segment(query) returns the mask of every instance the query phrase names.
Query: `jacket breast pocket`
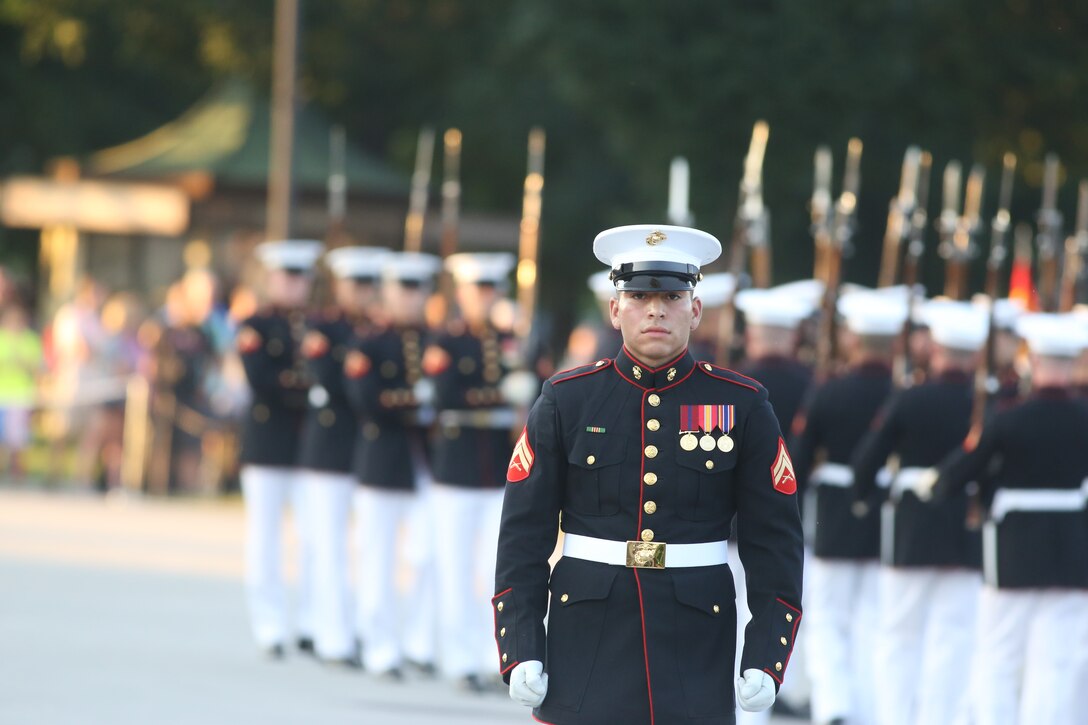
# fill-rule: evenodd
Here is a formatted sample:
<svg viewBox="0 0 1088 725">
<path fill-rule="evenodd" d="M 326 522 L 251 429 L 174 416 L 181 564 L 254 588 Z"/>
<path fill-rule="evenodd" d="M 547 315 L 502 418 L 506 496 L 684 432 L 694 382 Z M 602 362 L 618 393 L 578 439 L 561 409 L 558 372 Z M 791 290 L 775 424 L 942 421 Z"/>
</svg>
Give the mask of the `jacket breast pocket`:
<svg viewBox="0 0 1088 725">
<path fill-rule="evenodd" d="M 724 516 L 732 491 L 732 473 L 737 464 L 738 454 L 735 444 L 729 451 L 723 451 L 716 445 L 709 450 L 704 450 L 698 443 L 693 450 L 685 450 L 679 440 L 676 444 L 676 460 L 678 465 L 677 496 L 677 512 L 680 517 L 692 521 L 708 521 Z"/>
<path fill-rule="evenodd" d="M 585 515 L 614 515 L 620 511 L 620 485 L 627 444 L 625 439 L 617 437 L 607 438 L 603 436 L 582 436 L 577 439 L 569 449 L 566 506 L 573 512 Z"/>
</svg>

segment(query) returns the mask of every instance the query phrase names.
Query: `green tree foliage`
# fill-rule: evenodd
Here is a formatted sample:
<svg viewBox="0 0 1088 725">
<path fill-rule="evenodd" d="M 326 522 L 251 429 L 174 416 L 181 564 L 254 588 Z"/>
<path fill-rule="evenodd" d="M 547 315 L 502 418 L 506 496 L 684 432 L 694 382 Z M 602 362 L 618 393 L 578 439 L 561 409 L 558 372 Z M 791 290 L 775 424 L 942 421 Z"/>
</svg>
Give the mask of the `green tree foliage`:
<svg viewBox="0 0 1088 725">
<path fill-rule="evenodd" d="M 465 206 L 514 213 L 519 209 L 527 129 L 537 123 L 549 130 L 544 217 L 544 304 L 569 316 L 574 310 L 569 274 L 593 271 L 588 240 L 607 225 L 663 218 L 669 157 L 684 153 L 692 162 L 692 206 L 699 226 L 728 238 L 742 162 L 753 121 L 765 117 L 772 127 L 765 170 L 766 197 L 773 216 L 776 278 L 793 279 L 812 269 L 806 205 L 811 189 L 812 152 L 819 143 L 832 144 L 840 172 L 847 139 L 855 134 L 865 140 L 858 251 L 845 267 L 847 278 L 872 284 L 888 200 L 895 192 L 903 150 L 913 142 L 933 150 L 937 175 L 949 159 L 984 162 L 991 172 L 985 215 L 992 214 L 1000 154 L 1013 149 L 1021 159 L 1015 215 L 1027 219 L 1037 204 L 1043 154 L 1060 152 L 1073 180 L 1088 173 L 1088 5 L 1054 0 L 824 0 L 747 0 L 644 2 L 622 0 L 303 0 L 302 85 L 306 99 L 345 124 L 354 139 L 408 170 L 419 125 L 458 126 L 464 131 Z M 45 159 L 58 154 L 78 154 L 143 133 L 180 113 L 217 78 L 239 74 L 267 84 L 272 32 L 272 0 L 0 0 L 0 172 L 40 169 Z M 1067 182 L 1061 196 L 1069 217 L 1076 190 Z"/>
</svg>

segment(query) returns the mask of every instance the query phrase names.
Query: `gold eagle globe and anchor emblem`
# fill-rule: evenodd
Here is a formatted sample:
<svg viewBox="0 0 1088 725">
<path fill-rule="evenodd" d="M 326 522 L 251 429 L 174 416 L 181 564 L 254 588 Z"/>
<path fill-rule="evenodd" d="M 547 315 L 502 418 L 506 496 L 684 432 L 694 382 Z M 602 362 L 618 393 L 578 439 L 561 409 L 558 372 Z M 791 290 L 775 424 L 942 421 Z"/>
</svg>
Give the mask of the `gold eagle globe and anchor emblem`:
<svg viewBox="0 0 1088 725">
<path fill-rule="evenodd" d="M 667 239 L 667 235 L 663 232 L 659 230 L 655 230 L 646 237 L 646 243 L 650 246 L 656 246 Z"/>
</svg>

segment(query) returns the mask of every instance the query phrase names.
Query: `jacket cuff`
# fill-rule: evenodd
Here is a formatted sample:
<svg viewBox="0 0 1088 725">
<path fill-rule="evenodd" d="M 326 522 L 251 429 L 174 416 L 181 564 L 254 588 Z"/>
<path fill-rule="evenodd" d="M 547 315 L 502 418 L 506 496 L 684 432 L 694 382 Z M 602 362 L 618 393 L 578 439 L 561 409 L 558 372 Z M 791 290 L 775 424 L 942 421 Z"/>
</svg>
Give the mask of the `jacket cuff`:
<svg viewBox="0 0 1088 725">
<path fill-rule="evenodd" d="M 795 643 L 802 614 L 801 609 L 777 598 L 757 620 L 753 620 L 746 630 L 744 650 L 742 656 L 741 672 L 750 669 L 757 669 L 767 673 L 775 683 L 776 691 L 782 683 Z"/>
<path fill-rule="evenodd" d="M 542 622 L 536 626 L 531 622 L 523 622 L 519 621 L 515 596 L 511 587 L 493 596 L 491 601 L 494 617 L 494 633 L 499 661 L 499 671 L 504 681 L 508 683 L 510 673 L 517 664 L 531 660 L 544 661 L 543 645 L 544 641 L 543 626 Z"/>
</svg>

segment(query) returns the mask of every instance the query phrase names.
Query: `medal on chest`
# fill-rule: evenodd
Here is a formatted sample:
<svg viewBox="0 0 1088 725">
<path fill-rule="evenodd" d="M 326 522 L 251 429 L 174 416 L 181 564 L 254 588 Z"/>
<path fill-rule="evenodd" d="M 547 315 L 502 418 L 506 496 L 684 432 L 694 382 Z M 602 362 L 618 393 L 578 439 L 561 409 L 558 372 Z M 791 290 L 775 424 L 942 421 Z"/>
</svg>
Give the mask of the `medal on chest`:
<svg viewBox="0 0 1088 725">
<path fill-rule="evenodd" d="M 697 447 L 708 453 L 716 448 L 726 454 L 734 448 L 735 442 L 729 434 L 735 423 L 735 405 L 680 405 L 680 447 L 686 451 L 694 451 Z"/>
</svg>

